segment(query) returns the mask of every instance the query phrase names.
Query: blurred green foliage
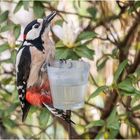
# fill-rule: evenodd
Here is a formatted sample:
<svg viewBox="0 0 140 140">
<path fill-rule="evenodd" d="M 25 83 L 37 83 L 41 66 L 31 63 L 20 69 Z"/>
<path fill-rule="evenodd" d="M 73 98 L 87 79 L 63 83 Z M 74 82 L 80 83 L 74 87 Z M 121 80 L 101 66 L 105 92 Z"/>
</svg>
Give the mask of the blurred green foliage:
<svg viewBox="0 0 140 140">
<path fill-rule="evenodd" d="M 14 23 L 10 17 L 10 12 L 15 14 L 21 11 L 21 7 L 28 11 L 32 9 L 34 14 L 34 18 L 43 18 L 49 10 L 58 10 L 59 16 L 55 23 L 62 26 L 65 21 L 64 19 L 69 15 L 75 15 L 77 16 L 81 26 L 85 23 L 87 24 L 77 36 L 72 46 L 67 45 L 53 34 L 53 38 L 55 42 L 56 50 L 56 59 L 72 59 L 77 60 L 83 57 L 88 59 L 93 62 L 93 59 L 96 55 L 95 47 L 92 43 L 96 40 L 100 40 L 98 47 L 106 45 L 106 41 L 111 47 L 113 45 L 114 49 L 110 53 L 104 52 L 104 48 L 101 48 L 102 53 L 101 57 L 96 57 L 96 67 L 98 74 L 96 78 L 92 72 L 89 79 L 90 86 L 95 87 L 90 91 L 85 99 L 85 107 L 77 111 L 73 111 L 72 119 L 74 119 L 77 125 L 72 126 L 73 131 L 72 134 L 74 138 L 89 138 L 87 139 L 95 138 L 97 139 L 102 138 L 106 139 L 123 138 L 139 138 L 140 134 L 140 123 L 135 119 L 139 119 L 140 115 L 140 87 L 139 83 L 140 77 L 139 63 L 140 57 L 140 46 L 139 48 L 140 40 L 139 36 L 140 34 L 139 26 L 140 12 L 140 1 L 120 1 L 114 2 L 115 6 L 114 11 L 110 10 L 109 2 L 105 1 L 101 2 L 93 1 L 68 1 L 74 8 L 76 12 L 65 11 L 57 9 L 58 1 L 21 1 L 8 1 L 8 3 L 15 4 L 15 7 L 13 11 L 0 9 L 0 56 L 7 51 L 10 53 L 9 57 L 5 59 L 0 58 L 0 130 L 0 138 L 37 138 L 44 139 L 67 138 L 67 133 L 66 124 L 56 119 L 44 108 L 40 108 L 32 107 L 25 123 L 21 123 L 21 114 L 17 90 L 16 91 L 15 66 L 15 61 L 17 49 L 21 44 L 18 39 L 21 32 L 21 25 Z M 112 60 L 114 64 L 113 69 L 114 75 L 112 85 L 106 85 L 105 80 L 105 70 L 108 60 Z M 97 105 L 92 100 L 98 96 L 101 96 L 104 100 L 104 108 Z M 118 19 L 125 33 L 120 36 L 115 23 Z M 93 119 L 91 112 L 92 109 L 96 109 L 100 115 L 100 119 Z M 106 38 L 100 35 L 96 30 L 99 27 L 103 28 Z M 14 40 L 10 40 L 2 34 L 11 32 L 13 36 L 10 37 Z M 129 52 L 134 49 L 133 62 L 129 59 Z M 124 132 L 122 131 L 121 126 L 124 121 L 127 125 L 123 128 Z M 121 103 L 121 111 L 117 108 Z M 0 6 L 1 7 L 5 4 L 3 0 Z M 132 22 L 132 26 L 126 23 L 128 22 Z M 6 68 L 10 66 L 10 71 Z M 114 37 L 113 33 L 117 36 L 118 37 Z M 128 29 L 132 29 L 130 33 Z M 124 129 L 127 129 L 126 134 Z M 8 66 L 4 67 L 8 64 Z"/>
</svg>

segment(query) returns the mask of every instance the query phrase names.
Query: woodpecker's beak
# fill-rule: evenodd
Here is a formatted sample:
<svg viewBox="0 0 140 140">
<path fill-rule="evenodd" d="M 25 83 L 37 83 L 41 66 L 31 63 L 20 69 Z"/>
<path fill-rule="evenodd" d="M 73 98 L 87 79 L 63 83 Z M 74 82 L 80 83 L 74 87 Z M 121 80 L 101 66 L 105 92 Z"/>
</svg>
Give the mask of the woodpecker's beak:
<svg viewBox="0 0 140 140">
<path fill-rule="evenodd" d="M 50 23 L 52 19 L 56 16 L 57 12 L 55 11 L 52 12 L 52 13 L 45 18 L 44 19 L 44 24 L 46 25 Z"/>
</svg>

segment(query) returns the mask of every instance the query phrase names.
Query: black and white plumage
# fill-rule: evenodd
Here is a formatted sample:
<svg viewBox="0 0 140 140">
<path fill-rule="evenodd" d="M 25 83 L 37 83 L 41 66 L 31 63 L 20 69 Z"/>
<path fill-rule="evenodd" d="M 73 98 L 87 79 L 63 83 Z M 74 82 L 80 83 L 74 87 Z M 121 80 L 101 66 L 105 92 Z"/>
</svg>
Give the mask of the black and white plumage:
<svg viewBox="0 0 140 140">
<path fill-rule="evenodd" d="M 65 111 L 55 108 L 53 106 L 45 104 L 44 102 L 43 104 L 53 115 L 58 117 L 62 119 L 68 123 L 72 123 L 74 124 L 76 123 L 72 121 L 66 113 Z"/>
<path fill-rule="evenodd" d="M 31 105 L 30 104 L 26 99 L 26 91 L 31 87 L 37 86 L 41 86 L 43 83 L 47 81 L 47 73 L 42 70 L 42 68 L 46 63 L 50 63 L 54 61 L 55 53 L 55 49 L 54 45 L 51 40 L 50 40 L 48 35 L 49 29 L 49 24 L 56 14 L 56 12 L 54 12 L 44 19 L 38 19 L 33 21 L 27 25 L 24 31 L 24 40 L 22 45 L 19 49 L 17 53 L 16 62 L 16 68 L 17 88 L 21 105 L 22 113 L 22 121 L 24 121 L 25 120 Z M 54 115 L 61 118 L 69 123 L 71 123 L 69 122 L 75 123 L 69 119 L 65 111 L 54 108 L 53 105 L 48 105 L 44 103 L 42 104 Z"/>
<path fill-rule="evenodd" d="M 16 62 L 16 72 L 17 84 L 17 88 L 21 105 L 22 110 L 23 114 L 22 117 L 22 121 L 24 121 L 27 115 L 30 105 L 26 100 L 26 89 L 28 89 L 28 88 L 36 85 L 40 85 L 43 83 L 43 79 L 45 81 L 48 75 L 41 77 L 41 66 L 42 66 L 44 62 L 49 63 L 54 60 L 55 52 L 54 44 L 52 42 L 49 38 L 48 34 L 49 30 L 49 26 L 50 22 L 54 17 L 56 14 L 56 12 L 54 12 L 50 14 L 50 15 L 43 19 L 38 19 L 33 21 L 27 25 L 24 31 L 24 40 L 22 45 L 19 49 L 17 53 Z"/>
<path fill-rule="evenodd" d="M 31 55 L 29 50 L 29 46 L 24 46 L 20 48 L 17 54 L 16 66 L 16 70 L 17 76 L 16 74 L 17 80 L 17 88 L 19 96 L 19 98 L 21 105 L 23 115 L 22 120 L 22 121 L 26 118 L 28 111 L 30 107 L 30 104 L 26 101 L 25 97 L 27 85 L 27 81 L 29 76 L 31 63 Z M 19 56 L 20 60 L 18 58 Z"/>
</svg>

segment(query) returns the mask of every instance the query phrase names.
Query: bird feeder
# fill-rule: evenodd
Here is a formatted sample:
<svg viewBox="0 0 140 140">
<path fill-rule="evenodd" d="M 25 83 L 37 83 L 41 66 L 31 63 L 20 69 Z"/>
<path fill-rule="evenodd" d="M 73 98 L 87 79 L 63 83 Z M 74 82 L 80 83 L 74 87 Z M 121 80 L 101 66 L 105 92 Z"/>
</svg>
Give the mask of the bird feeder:
<svg viewBox="0 0 140 140">
<path fill-rule="evenodd" d="M 87 87 L 88 80 L 89 70 L 90 67 L 88 63 L 81 61 L 76 61 L 69 60 L 65 61 L 55 61 L 50 65 L 47 66 L 47 70 L 50 84 L 52 98 L 53 102 L 53 106 L 58 109 L 66 110 L 66 113 L 69 119 L 71 119 L 71 110 L 82 108 L 84 105 L 84 95 L 86 91 Z M 68 126 L 69 138 L 72 139 L 73 139 L 72 135 L 71 134 L 71 123 L 69 123 Z"/>
<path fill-rule="evenodd" d="M 47 66 L 47 68 L 49 79 L 51 91 L 52 98 L 54 107 L 58 109 L 69 110 L 79 109 L 79 108 L 83 107 L 84 103 L 84 95 L 86 91 L 87 87 L 88 78 L 89 72 L 89 64 L 85 62 L 81 61 L 76 61 L 68 60 L 66 61 L 56 61 L 52 63 L 53 64 Z"/>
</svg>

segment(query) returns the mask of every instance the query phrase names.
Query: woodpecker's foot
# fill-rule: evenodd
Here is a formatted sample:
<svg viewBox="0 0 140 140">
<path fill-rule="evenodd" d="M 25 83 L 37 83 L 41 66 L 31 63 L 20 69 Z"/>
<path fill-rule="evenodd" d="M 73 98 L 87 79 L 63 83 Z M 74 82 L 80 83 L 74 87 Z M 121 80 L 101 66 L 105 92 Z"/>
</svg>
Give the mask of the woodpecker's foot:
<svg viewBox="0 0 140 140">
<path fill-rule="evenodd" d="M 67 116 L 65 111 L 58 109 L 53 107 L 53 105 L 48 105 L 47 103 L 43 103 L 43 104 L 53 115 L 58 117 L 64 120 L 68 123 L 70 123 L 74 124 L 76 123 L 72 121 L 69 117 L 70 116 Z"/>
<path fill-rule="evenodd" d="M 60 59 L 60 63 L 66 63 L 68 61 L 65 59 Z"/>
</svg>

